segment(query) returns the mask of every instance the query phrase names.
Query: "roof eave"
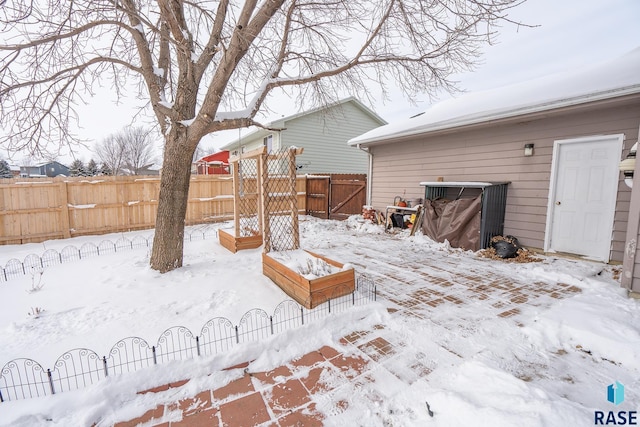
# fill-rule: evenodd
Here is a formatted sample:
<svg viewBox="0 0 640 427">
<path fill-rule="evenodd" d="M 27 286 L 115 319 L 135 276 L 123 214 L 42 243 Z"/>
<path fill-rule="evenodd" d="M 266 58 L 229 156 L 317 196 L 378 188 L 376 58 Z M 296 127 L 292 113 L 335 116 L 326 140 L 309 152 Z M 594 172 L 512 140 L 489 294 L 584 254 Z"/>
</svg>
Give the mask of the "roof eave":
<svg viewBox="0 0 640 427">
<path fill-rule="evenodd" d="M 380 137 L 373 137 L 365 139 L 348 141 L 350 146 L 365 146 L 407 138 L 412 136 L 430 134 L 460 128 L 486 124 L 498 121 L 508 120 L 546 113 L 556 110 L 602 101 L 612 100 L 632 95 L 640 95 L 640 85 L 633 85 L 627 87 L 605 91 L 528 106 L 506 110 L 500 110 L 477 115 L 462 117 L 425 126 L 398 132 Z"/>
</svg>

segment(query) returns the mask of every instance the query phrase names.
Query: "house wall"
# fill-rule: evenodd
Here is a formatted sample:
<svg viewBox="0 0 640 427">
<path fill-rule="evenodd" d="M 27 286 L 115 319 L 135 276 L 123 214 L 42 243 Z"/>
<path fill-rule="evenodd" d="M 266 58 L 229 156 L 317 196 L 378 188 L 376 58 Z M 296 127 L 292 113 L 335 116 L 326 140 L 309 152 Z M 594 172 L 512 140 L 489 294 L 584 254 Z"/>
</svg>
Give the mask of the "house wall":
<svg viewBox="0 0 640 427">
<path fill-rule="evenodd" d="M 250 134 L 245 137 L 241 137 L 241 144 L 244 149 L 244 152 L 248 152 L 263 146 L 263 140 L 269 133 L 258 132 L 254 134 Z M 274 144 L 272 149 L 276 150 L 279 148 L 276 144 L 277 139 L 279 138 L 279 132 L 272 132 Z M 237 144 L 234 144 L 230 147 L 226 147 L 232 155 L 237 155 L 236 152 L 238 148 Z"/>
<path fill-rule="evenodd" d="M 65 166 L 57 162 L 53 162 L 41 166 L 41 174 L 50 177 L 54 177 L 59 175 L 63 175 L 68 176 L 69 174 L 69 169 Z"/>
<path fill-rule="evenodd" d="M 373 146 L 372 205 L 377 209 L 382 210 L 393 202 L 395 196 L 404 194 L 406 198 L 424 197 L 424 188 L 418 185 L 422 181 L 436 181 L 440 176 L 446 181 L 510 181 L 508 192 L 504 232 L 517 237 L 523 245 L 535 248 L 543 248 L 550 178 L 553 143 L 557 140 L 604 134 L 625 134 L 623 158 L 638 137 L 638 126 L 640 122 L 640 102 L 636 101 L 615 107 L 612 103 L 598 107 L 584 108 L 578 111 L 559 113 L 538 119 L 509 124 L 497 125 L 435 136 L 415 136 L 407 140 Z M 620 173 L 615 216 L 611 260 L 622 261 L 631 190 L 623 183 Z M 531 157 L 523 157 L 525 143 L 535 143 L 535 154 Z"/>
<path fill-rule="evenodd" d="M 347 141 L 384 124 L 383 120 L 368 112 L 366 108 L 353 99 L 348 99 L 334 106 L 281 119 L 270 124 L 270 127 L 284 130 L 278 131 L 259 130 L 241 137 L 241 144 L 246 152 L 262 147 L 264 136 L 273 135 L 272 150 L 277 151 L 293 146 L 303 148 L 304 152 L 296 158 L 300 174 L 339 173 L 361 174 L 369 172 L 369 157 L 367 153 L 354 147 L 349 146 Z M 238 141 L 223 146 L 234 156 L 238 150 Z"/>
<path fill-rule="evenodd" d="M 311 174 L 318 173 L 368 173 L 368 154 L 356 148 L 348 146 L 347 141 L 372 129 L 377 127 L 381 124 L 349 101 L 348 102 L 325 111 L 320 111 L 293 119 L 286 122 L 286 130 L 281 132 L 281 143 L 283 147 L 295 146 L 304 148 L 304 152 L 297 158 L 297 163 L 301 166 L 299 173 Z"/>
<path fill-rule="evenodd" d="M 40 174 L 40 168 L 37 166 L 24 166 L 20 167 L 20 174 L 22 177 L 39 176 Z"/>
</svg>

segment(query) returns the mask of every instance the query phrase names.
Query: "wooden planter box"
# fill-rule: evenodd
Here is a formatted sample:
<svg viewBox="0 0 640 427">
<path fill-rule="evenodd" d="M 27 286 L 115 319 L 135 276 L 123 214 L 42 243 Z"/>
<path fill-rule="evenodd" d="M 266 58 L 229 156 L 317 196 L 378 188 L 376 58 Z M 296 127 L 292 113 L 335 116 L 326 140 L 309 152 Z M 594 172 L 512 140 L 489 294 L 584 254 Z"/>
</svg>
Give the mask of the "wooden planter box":
<svg viewBox="0 0 640 427">
<path fill-rule="evenodd" d="M 263 267 L 263 274 L 268 277 L 274 282 L 286 293 L 300 304 L 309 309 L 311 309 L 331 299 L 352 293 L 355 289 L 355 270 L 352 269 L 340 271 L 336 273 L 313 279 L 307 279 L 299 273 L 292 270 L 267 254 L 262 253 Z M 304 251 L 312 256 L 323 260 L 329 264 L 341 269 L 344 265 L 317 254 L 308 251 Z"/>
<path fill-rule="evenodd" d="M 239 250 L 259 248 L 262 245 L 263 241 L 262 235 L 260 234 L 254 236 L 242 237 L 237 237 L 219 228 L 218 233 L 220 244 L 231 252 L 235 253 Z"/>
</svg>

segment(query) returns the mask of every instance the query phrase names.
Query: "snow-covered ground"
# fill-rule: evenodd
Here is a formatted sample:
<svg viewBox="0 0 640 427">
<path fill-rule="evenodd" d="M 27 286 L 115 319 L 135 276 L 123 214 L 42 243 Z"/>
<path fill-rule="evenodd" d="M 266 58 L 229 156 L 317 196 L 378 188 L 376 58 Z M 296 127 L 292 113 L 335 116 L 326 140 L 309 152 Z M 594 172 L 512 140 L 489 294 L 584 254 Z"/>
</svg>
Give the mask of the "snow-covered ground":
<svg viewBox="0 0 640 427">
<path fill-rule="evenodd" d="M 304 216 L 300 224 L 302 247 L 349 265 L 377 281 L 380 292 L 379 300 L 257 342 L 238 346 L 223 354 L 168 364 L 110 378 L 81 390 L 0 404 L 0 426 L 83 426 L 98 420 L 123 421 L 140 415 L 136 391 L 189 377 L 191 392 L 225 382 L 224 367 L 253 359 L 252 369 L 269 370 L 324 345 L 339 346 L 340 336 L 384 324 L 384 332 L 402 348 L 388 363 L 400 368 L 410 359 L 419 359 L 432 373 L 409 384 L 382 373 L 374 379 L 377 392 L 385 397 L 383 403 L 362 400 L 355 389 L 344 389 L 335 396 L 350 403 L 341 414 L 326 414 L 327 425 L 435 425 L 546 426 L 593 425 L 594 411 L 640 411 L 640 301 L 629 299 L 614 278 L 616 267 L 582 260 L 543 257 L 541 262 L 517 264 L 487 259 L 437 243 L 421 235 L 410 237 L 406 231 L 391 235 L 356 215 L 345 222 L 319 220 Z M 236 324 L 248 309 L 261 308 L 270 313 L 287 296 L 262 273 L 260 248 L 231 254 L 212 237 L 186 243 L 184 268 L 162 275 L 148 268 L 148 249 L 138 249 L 47 267 L 41 277 L 29 275 L 0 284 L 0 366 L 15 358 L 31 358 L 50 368 L 61 354 L 74 348 L 88 348 L 103 356 L 120 339 L 136 335 L 152 343 L 169 327 L 182 325 L 196 332 L 212 317 L 226 317 Z M 496 316 L 500 301 L 488 291 L 489 303 L 467 298 L 466 288 L 455 281 L 467 276 L 491 286 L 510 277 L 521 287 L 564 284 L 576 290 L 559 298 L 531 295 L 515 316 Z M 438 305 L 410 316 L 397 315 L 405 309 L 397 303 L 409 283 L 411 291 L 432 285 L 433 278 L 450 281 L 450 297 L 463 303 Z M 0 266 L 8 260 L 84 242 L 152 234 L 147 232 L 88 237 L 20 246 L 0 246 Z M 607 386 L 617 381 L 625 385 L 625 401 L 617 407 L 607 401 Z M 437 415 L 431 417 L 424 406 L 426 400 Z"/>
</svg>

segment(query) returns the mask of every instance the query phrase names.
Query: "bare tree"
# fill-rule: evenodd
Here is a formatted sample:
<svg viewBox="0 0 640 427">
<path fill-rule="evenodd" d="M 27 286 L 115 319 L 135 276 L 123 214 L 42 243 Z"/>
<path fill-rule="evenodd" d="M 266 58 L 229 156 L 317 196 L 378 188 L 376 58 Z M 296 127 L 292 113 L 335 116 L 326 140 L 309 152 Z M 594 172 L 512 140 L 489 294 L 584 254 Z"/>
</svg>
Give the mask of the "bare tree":
<svg viewBox="0 0 640 427">
<path fill-rule="evenodd" d="M 113 175 L 138 175 L 151 165 L 155 163 L 156 157 L 154 150 L 152 131 L 139 127 L 128 127 L 118 132 L 108 136 L 95 147 L 95 151 L 101 162 L 111 170 Z"/>
<path fill-rule="evenodd" d="M 140 95 L 146 98 L 164 138 L 164 156 L 155 235 L 150 263 L 153 268 L 163 272 L 182 266 L 184 224 L 192 156 L 202 137 L 213 132 L 259 124 L 254 120 L 258 112 L 266 108 L 265 99 L 278 87 L 296 98 L 299 106 L 305 100 L 316 107 L 338 99 L 346 93 L 367 99 L 367 85 L 374 80 L 386 91 L 386 81 L 393 81 L 409 98 L 441 88 L 452 89 L 451 74 L 472 67 L 482 44 L 491 41 L 497 23 L 509 21 L 507 12 L 525 0 L 329 0 L 325 2 L 306 0 L 82 0 L 55 2 L 30 0 L 31 9 L 17 8 L 4 22 L 0 72 L 1 124 L 8 133 L 3 142 L 15 149 L 23 147 L 37 149 L 43 141 L 69 141 L 73 139 L 69 124 L 78 118 L 74 106 L 97 85 L 109 80 L 115 92 L 120 94 L 126 82 L 139 81 Z"/>
<path fill-rule="evenodd" d="M 122 175 L 125 161 L 125 147 L 123 143 L 123 139 L 118 136 L 118 134 L 111 134 L 97 144 L 94 150 L 104 168 L 105 167 L 109 170 L 111 175 Z"/>
<path fill-rule="evenodd" d="M 210 154 L 214 153 L 215 150 L 210 148 L 204 147 L 202 145 L 198 145 L 194 151 L 194 153 L 192 157 L 192 163 L 194 163 L 198 160 L 207 155 Z"/>
<path fill-rule="evenodd" d="M 149 167 L 155 163 L 156 159 L 151 131 L 138 127 L 127 128 L 119 135 L 124 143 L 124 165 L 131 175 L 138 175 Z"/>
</svg>

